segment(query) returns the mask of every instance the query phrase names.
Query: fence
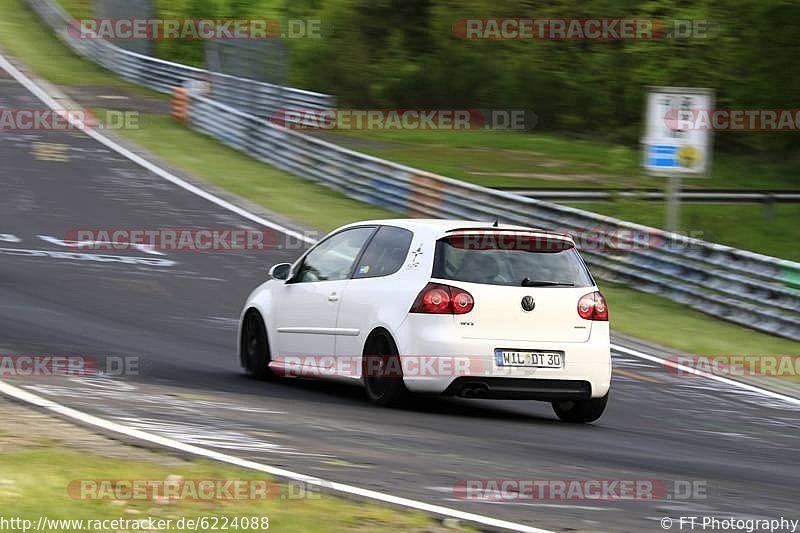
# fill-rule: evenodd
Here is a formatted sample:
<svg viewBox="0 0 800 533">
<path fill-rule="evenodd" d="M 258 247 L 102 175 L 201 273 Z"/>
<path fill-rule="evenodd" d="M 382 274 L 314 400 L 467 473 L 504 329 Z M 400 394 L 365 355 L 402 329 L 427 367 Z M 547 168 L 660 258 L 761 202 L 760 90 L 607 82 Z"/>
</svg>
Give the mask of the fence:
<svg viewBox="0 0 800 533">
<path fill-rule="evenodd" d="M 614 246 L 582 246 L 582 253 L 598 277 L 627 284 L 638 290 L 654 293 L 725 320 L 800 341 L 800 264 L 682 236 L 576 209 L 466 183 L 351 151 L 304 133 L 289 130 L 262 118 L 271 111 L 270 95 L 274 95 L 274 86 L 249 91 L 241 82 L 268 85 L 234 78 L 226 81 L 232 91 L 241 91 L 242 106 L 231 106 L 214 99 L 214 93 L 204 95 L 189 90 L 187 110 L 191 126 L 255 158 L 338 191 L 347 196 L 403 214 L 418 216 L 491 220 L 498 216 L 503 222 L 570 232 L 579 238 L 586 235 L 614 235 Z M 102 41 L 88 40 L 70 44 L 81 54 L 135 82 L 166 92 L 190 80 L 209 81 L 209 72 L 124 51 Z M 64 38 L 67 17 L 60 9 L 48 0 L 28 0 L 37 12 Z M 330 108 L 333 104 L 328 96 L 287 88 L 295 102 L 286 104 L 290 108 Z"/>
<path fill-rule="evenodd" d="M 59 37 L 77 53 L 130 81 L 163 93 L 170 93 L 173 87 L 180 86 L 190 81 L 208 84 L 219 99 L 255 115 L 269 117 L 278 109 L 284 108 L 301 110 L 330 109 L 335 108 L 335 99 L 329 95 L 232 76 L 163 60 L 126 50 L 102 39 L 81 38 L 78 24 L 54 0 L 26 0 L 31 7 Z"/>
</svg>

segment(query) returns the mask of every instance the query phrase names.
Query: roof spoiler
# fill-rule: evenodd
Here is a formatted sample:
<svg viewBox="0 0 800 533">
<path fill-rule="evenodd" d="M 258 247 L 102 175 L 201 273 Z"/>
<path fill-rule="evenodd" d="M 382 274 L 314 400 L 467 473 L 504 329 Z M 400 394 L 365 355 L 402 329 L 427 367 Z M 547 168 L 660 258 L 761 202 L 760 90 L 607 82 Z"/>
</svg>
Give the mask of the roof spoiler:
<svg viewBox="0 0 800 533">
<path fill-rule="evenodd" d="M 476 227 L 454 228 L 446 230 L 445 233 L 478 231 L 476 232 L 509 232 L 536 233 L 547 234 L 572 239 L 570 235 L 565 233 L 543 229 L 537 228 L 506 228 L 490 226 L 486 227 Z"/>
</svg>

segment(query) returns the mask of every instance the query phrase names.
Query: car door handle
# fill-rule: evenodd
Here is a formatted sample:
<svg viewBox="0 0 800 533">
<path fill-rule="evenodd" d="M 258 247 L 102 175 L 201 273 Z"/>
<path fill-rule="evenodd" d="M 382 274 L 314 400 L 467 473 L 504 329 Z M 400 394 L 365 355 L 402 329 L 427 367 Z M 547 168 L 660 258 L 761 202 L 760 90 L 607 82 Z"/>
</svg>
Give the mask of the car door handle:
<svg viewBox="0 0 800 533">
<path fill-rule="evenodd" d="M 335 293 L 331 293 L 328 297 L 328 301 L 331 302 L 335 302 L 339 300 L 339 296 Z"/>
</svg>

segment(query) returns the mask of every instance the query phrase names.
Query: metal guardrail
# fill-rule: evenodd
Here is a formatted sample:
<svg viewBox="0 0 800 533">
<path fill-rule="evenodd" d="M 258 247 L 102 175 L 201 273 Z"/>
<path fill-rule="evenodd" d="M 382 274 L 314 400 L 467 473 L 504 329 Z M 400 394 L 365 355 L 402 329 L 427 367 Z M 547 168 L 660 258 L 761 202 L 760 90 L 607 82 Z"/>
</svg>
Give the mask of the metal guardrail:
<svg viewBox="0 0 800 533">
<path fill-rule="evenodd" d="M 303 176 L 352 198 L 412 216 L 493 220 L 498 215 L 503 222 L 571 232 L 579 242 L 587 235 L 612 236 L 613 246 L 582 246 L 582 253 L 598 277 L 627 284 L 638 290 L 657 294 L 726 320 L 800 341 L 800 264 L 686 237 L 580 210 L 474 185 L 355 152 L 240 111 L 202 95 L 189 94 L 189 122 L 195 128 L 260 160 L 297 175 Z"/>
<path fill-rule="evenodd" d="M 665 192 L 649 189 L 629 189 L 625 190 L 611 189 L 530 189 L 511 187 L 498 187 L 498 189 L 529 197 L 552 201 L 610 201 L 616 199 L 632 199 L 652 201 L 663 201 L 665 197 Z M 761 191 L 743 190 L 716 190 L 712 189 L 696 190 L 682 190 L 679 194 L 681 201 L 692 202 L 723 203 L 764 203 L 762 204 L 800 202 L 800 191 L 765 190 Z"/>
<path fill-rule="evenodd" d="M 125 79 L 163 93 L 170 93 L 174 87 L 181 86 L 190 81 L 209 85 L 214 97 L 257 116 L 269 117 L 278 109 L 307 110 L 325 110 L 335 108 L 335 99 L 330 95 L 241 78 L 171 62 L 125 50 L 107 41 L 100 39 L 79 38 L 80 30 L 71 16 L 53 0 L 27 0 L 28 4 L 63 41 L 80 55 L 119 75 Z"/>
<path fill-rule="evenodd" d="M 238 98 L 260 103 L 232 107 L 207 96 L 188 91 L 188 116 L 190 125 L 230 146 L 281 169 L 309 179 L 352 198 L 411 216 L 492 220 L 498 215 L 503 222 L 571 232 L 580 241 L 585 235 L 613 235 L 614 246 L 581 246 L 582 253 L 599 278 L 626 283 L 635 289 L 657 294 L 726 320 L 800 341 L 800 264 L 682 236 L 588 212 L 510 193 L 481 187 L 355 152 L 303 133 L 287 129 L 263 118 L 274 87 L 254 81 L 252 93 L 239 84 L 242 79 L 233 79 L 229 91 L 243 91 Z M 70 39 L 66 33 L 67 15 L 50 0 L 26 0 L 77 52 L 130 80 L 166 92 L 190 80 L 209 81 L 210 72 L 124 51 L 104 41 Z M 296 103 L 287 108 L 333 108 L 329 96 L 289 89 Z"/>
</svg>

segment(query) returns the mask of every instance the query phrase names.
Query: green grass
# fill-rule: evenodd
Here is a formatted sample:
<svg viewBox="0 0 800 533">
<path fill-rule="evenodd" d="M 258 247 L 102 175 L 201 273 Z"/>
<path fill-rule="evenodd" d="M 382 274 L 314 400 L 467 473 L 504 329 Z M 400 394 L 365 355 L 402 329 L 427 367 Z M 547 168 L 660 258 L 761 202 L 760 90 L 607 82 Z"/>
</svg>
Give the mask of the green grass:
<svg viewBox="0 0 800 533">
<path fill-rule="evenodd" d="M 67 492 L 72 480 L 165 480 L 169 476 L 182 476 L 184 480 L 268 480 L 265 475 L 202 461 L 171 467 L 156 465 L 148 462 L 113 459 L 85 452 L 65 451 L 56 443 L 41 442 L 23 449 L 5 453 L 0 464 L 0 508 L 7 519 L 12 517 L 30 520 L 35 525 L 41 515 L 51 519 L 111 520 L 120 518 L 130 520 L 147 518 L 176 520 L 212 517 L 232 519 L 246 517 L 269 517 L 269 530 L 287 531 L 344 531 L 371 532 L 395 530 L 429 531 L 437 529 L 437 524 L 422 513 L 396 510 L 372 504 L 351 502 L 312 491 L 306 492 L 310 497 L 289 497 L 304 494 L 297 486 L 291 491 L 284 485 L 280 487 L 280 493 L 266 499 L 230 499 L 213 502 L 179 499 L 162 505 L 151 500 L 132 499 L 113 501 L 106 499 L 76 499 Z M 231 531 L 265 531 L 261 527 L 256 529 L 228 526 Z M 174 526 L 160 531 L 181 531 Z M 71 528 L 63 528 L 58 531 L 79 531 Z M 201 526 L 200 531 L 212 531 Z"/>
<path fill-rule="evenodd" d="M 139 129 L 119 130 L 119 134 L 149 150 L 175 167 L 203 178 L 214 184 L 284 215 L 322 230 L 327 230 L 353 220 L 393 216 L 390 212 L 358 202 L 252 159 L 208 137 L 191 130 L 167 116 L 141 115 Z M 612 308 L 612 326 L 622 332 L 684 351 L 695 353 L 798 353 L 800 344 L 760 333 L 690 310 L 685 306 L 654 296 L 611 285 L 603 284 Z M 427 139 L 440 141 L 419 150 L 420 163 L 427 161 L 432 165 L 453 148 L 466 147 L 478 154 L 490 170 L 493 161 L 510 159 L 500 148 L 521 151 L 526 158 L 542 152 L 555 159 L 576 153 L 575 168 L 611 168 L 614 174 L 623 175 L 626 168 L 635 170 L 632 151 L 591 143 L 579 143 L 541 135 L 526 135 L 510 132 L 479 131 L 475 132 L 391 132 L 369 133 L 369 141 L 359 141 L 358 136 L 368 136 L 363 131 L 353 135 L 351 141 L 373 145 L 372 139 L 379 142 L 394 142 L 400 138 L 422 144 Z M 8 25 L 8 19 L 0 24 L 0 43 L 28 40 L 26 32 L 35 36 L 30 49 L 18 45 L 18 57 L 44 75 L 51 68 L 47 63 L 62 61 L 65 56 L 63 44 L 49 36 L 20 0 L 0 0 L 0 5 L 12 20 L 27 20 L 26 25 Z M 760 225 L 750 223 L 756 219 L 733 218 L 742 208 L 732 207 L 727 220 L 702 226 L 722 238 L 724 231 L 756 234 Z M 82 79 L 84 75 L 101 75 L 111 84 L 121 82 L 74 56 L 70 61 L 68 80 Z M 646 208 L 636 207 L 637 216 L 651 218 L 643 221 L 657 225 L 662 218 L 657 204 L 647 204 Z M 448 169 L 418 164 L 423 167 L 446 174 Z M 783 213 L 783 206 L 778 206 L 779 217 L 792 218 L 792 212 Z M 786 251 L 798 248 L 791 240 L 784 244 Z M 717 165 L 717 172 L 723 172 L 724 165 Z M 776 239 L 773 244 L 778 250 L 781 245 Z M 459 160 L 455 159 L 449 164 L 457 165 Z M 598 167 L 589 167 L 599 160 Z M 749 176 L 749 171 L 737 175 Z"/>
<path fill-rule="evenodd" d="M 40 24 L 37 16 L 19 0 L 0 0 L 0 8 L 4 14 L 0 22 L 0 44 L 10 53 L 21 60 L 29 67 L 53 83 L 66 85 L 83 83 L 87 84 L 100 83 L 118 86 L 121 81 L 103 69 L 84 62 L 66 47 L 61 45 L 60 41 Z"/>
<path fill-rule="evenodd" d="M 398 130 L 376 131 L 341 130 L 333 132 L 338 142 L 356 150 L 489 187 L 547 187 L 556 188 L 589 187 L 595 188 L 664 187 L 664 179 L 648 176 L 640 169 L 640 153 L 638 148 L 604 143 L 600 141 L 573 139 L 552 134 L 519 132 L 507 130 L 441 131 L 431 130 L 408 131 Z M 707 178 L 685 178 L 685 188 L 749 188 L 768 189 L 800 187 L 800 160 L 777 161 L 739 155 L 715 154 L 711 176 Z"/>
<path fill-rule="evenodd" d="M 37 15 L 21 0 L 0 0 L 0 11 L 3 15 L 0 19 L 0 45 L 9 53 L 19 59 L 29 68 L 50 82 L 60 85 L 100 85 L 112 87 L 135 94 L 142 94 L 163 98 L 167 97 L 148 89 L 126 82 L 114 74 L 79 57 L 66 46 L 43 25 Z"/>
<path fill-rule="evenodd" d="M 600 281 L 600 288 L 608 302 L 612 327 L 615 331 L 651 341 L 677 351 L 704 356 L 725 355 L 787 355 L 800 356 L 800 343 L 753 331 L 709 316 L 667 299 L 653 295 L 646 295 L 620 285 Z"/>
<path fill-rule="evenodd" d="M 800 262 L 800 224 L 800 204 L 775 204 L 769 207 L 759 204 L 701 204 L 683 202 L 681 206 L 680 229 L 686 234 L 705 240 L 754 251 Z M 607 202 L 577 202 L 568 204 L 575 207 L 654 227 L 663 227 L 665 216 L 663 203 L 658 202 L 626 200 Z"/>
<path fill-rule="evenodd" d="M 57 0 L 57 3 L 61 5 L 71 16 L 80 19 L 92 18 L 95 16 L 94 5 L 94 0 Z"/>
<path fill-rule="evenodd" d="M 333 134 L 337 142 L 355 150 L 477 184 L 492 187 L 600 187 L 639 184 L 636 177 L 615 177 L 630 173 L 627 150 L 587 143 L 579 143 L 580 150 L 573 144 L 548 135 L 523 134 L 504 131 L 481 130 L 460 132 L 450 131 L 429 132 L 415 131 L 338 131 Z"/>
</svg>

